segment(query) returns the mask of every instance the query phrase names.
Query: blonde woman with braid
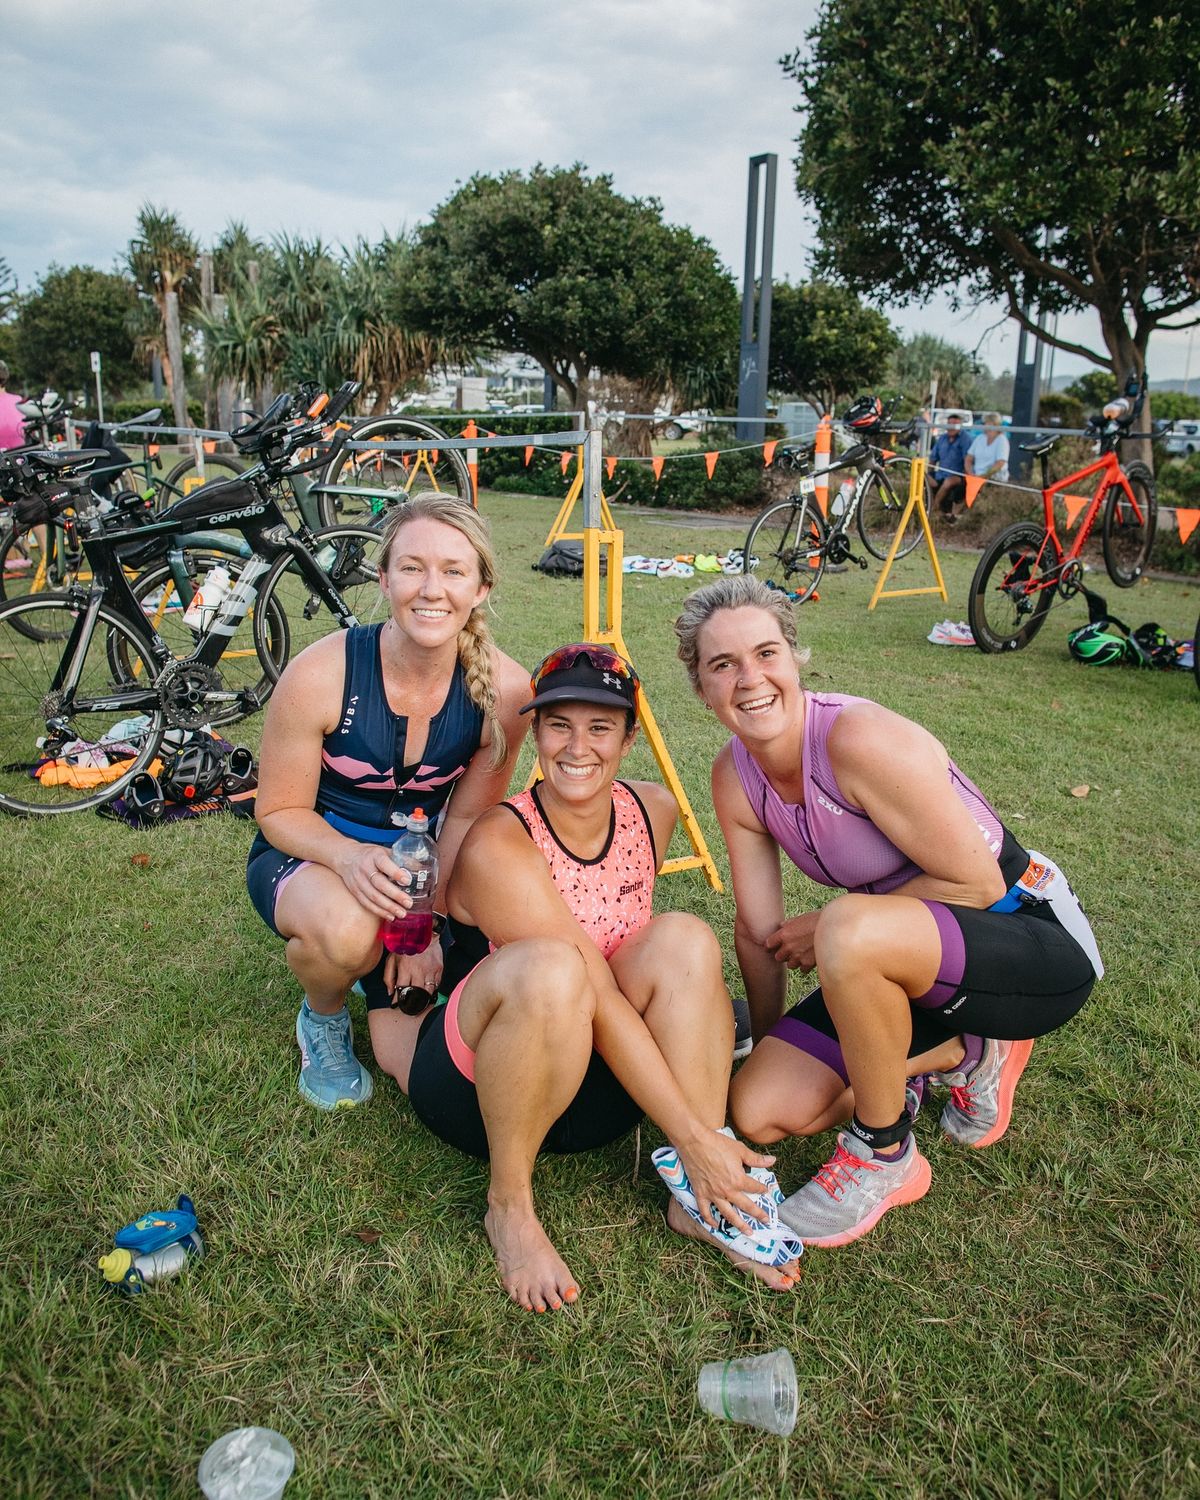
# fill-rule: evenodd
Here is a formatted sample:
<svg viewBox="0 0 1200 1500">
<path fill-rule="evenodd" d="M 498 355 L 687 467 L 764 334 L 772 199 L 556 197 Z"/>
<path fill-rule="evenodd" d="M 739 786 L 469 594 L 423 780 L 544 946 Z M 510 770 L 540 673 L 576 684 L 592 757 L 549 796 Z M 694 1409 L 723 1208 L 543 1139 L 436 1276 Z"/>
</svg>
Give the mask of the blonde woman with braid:
<svg viewBox="0 0 1200 1500">
<path fill-rule="evenodd" d="M 298 1088 L 305 1101 L 325 1111 L 353 1107 L 371 1097 L 372 1079 L 354 1055 L 346 992 L 361 980 L 375 1057 L 385 1071 L 407 1073 L 416 1033 L 404 1011 L 421 1010 L 438 988 L 443 963 L 439 943 L 413 957 L 383 953 L 379 927 L 410 904 L 388 849 L 398 834 L 392 816 L 423 808 L 437 833 L 440 873 L 435 905 L 439 909 L 464 833 L 477 816 L 503 797 L 525 728 L 519 710 L 527 694 L 529 675 L 494 645 L 485 620 L 485 605 L 495 580 L 495 562 L 485 522 L 469 505 L 431 492 L 413 497 L 393 513 L 383 534 L 379 583 L 390 609 L 386 622 L 335 633 L 316 642 L 289 664 L 273 694 L 264 728 L 256 809 L 259 831 L 250 852 L 246 877 L 252 903 L 267 925 L 287 942 L 287 962 L 305 994 L 295 1028 L 302 1057 Z"/>
</svg>

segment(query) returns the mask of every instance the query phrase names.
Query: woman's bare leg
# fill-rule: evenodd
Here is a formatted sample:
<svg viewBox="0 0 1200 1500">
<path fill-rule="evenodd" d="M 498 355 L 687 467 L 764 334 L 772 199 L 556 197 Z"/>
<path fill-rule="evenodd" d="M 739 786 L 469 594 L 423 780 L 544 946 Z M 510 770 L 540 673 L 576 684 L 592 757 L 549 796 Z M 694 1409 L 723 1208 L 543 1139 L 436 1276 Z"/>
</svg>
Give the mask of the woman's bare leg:
<svg viewBox="0 0 1200 1500">
<path fill-rule="evenodd" d="M 359 904 L 336 873 L 323 865 L 309 864 L 295 873 L 280 892 L 275 907 L 276 927 L 287 940 L 286 961 L 306 994 L 311 1009 L 319 1014 L 332 1015 L 342 1008 L 349 986 L 376 965 L 383 949 L 378 936 L 379 919 Z"/>
<path fill-rule="evenodd" d="M 591 1058 L 595 999 L 582 958 L 572 946 L 554 941 L 530 940 L 508 945 L 482 963 L 472 974 L 462 992 L 458 1015 L 461 1038 L 475 1053 L 476 1089 L 489 1143 L 490 1179 L 485 1227 L 495 1253 L 502 1283 L 512 1299 L 528 1310 L 557 1309 L 579 1297 L 578 1285 L 541 1225 L 535 1211 L 532 1190 L 533 1165 L 547 1132 L 577 1094 Z"/>
</svg>

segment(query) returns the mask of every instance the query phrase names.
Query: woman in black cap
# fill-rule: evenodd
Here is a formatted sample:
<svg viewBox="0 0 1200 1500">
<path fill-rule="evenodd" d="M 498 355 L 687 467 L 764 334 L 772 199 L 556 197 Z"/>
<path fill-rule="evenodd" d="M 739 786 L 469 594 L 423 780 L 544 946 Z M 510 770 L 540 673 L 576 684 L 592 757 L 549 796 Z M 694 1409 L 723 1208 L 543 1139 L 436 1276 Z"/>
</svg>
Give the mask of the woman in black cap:
<svg viewBox="0 0 1200 1500">
<path fill-rule="evenodd" d="M 646 1112 L 671 1140 L 655 1159 L 672 1190 L 667 1223 L 678 1232 L 710 1239 L 778 1291 L 794 1285 L 797 1247 L 784 1239 L 763 1196 L 773 1158 L 757 1155 L 723 1131 L 734 1027 L 718 941 L 705 923 L 685 913 L 652 914 L 652 883 L 675 826 L 676 801 L 662 785 L 619 781 L 616 775 L 636 736 L 637 678 L 628 663 L 606 645 L 572 644 L 549 654 L 532 678 L 533 735 L 543 781 L 480 816 L 462 844 L 447 895 L 452 934 L 444 982 L 450 1001 L 413 1019 L 412 1050 L 385 1063 L 431 1131 L 464 1151 L 491 1161 L 486 1225 L 507 1294 L 522 1307 L 541 1312 L 576 1300 L 580 1287 L 536 1217 L 531 1178 L 538 1151 L 575 1152 L 602 1146 L 629 1132 Z"/>
</svg>

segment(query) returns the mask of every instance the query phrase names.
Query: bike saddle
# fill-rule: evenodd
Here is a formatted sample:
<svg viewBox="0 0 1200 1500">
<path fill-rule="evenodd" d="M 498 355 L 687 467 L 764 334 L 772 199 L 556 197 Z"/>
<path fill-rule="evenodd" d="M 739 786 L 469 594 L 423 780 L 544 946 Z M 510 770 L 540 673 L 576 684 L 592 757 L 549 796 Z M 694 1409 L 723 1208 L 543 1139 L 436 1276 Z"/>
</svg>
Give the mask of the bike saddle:
<svg viewBox="0 0 1200 1500">
<path fill-rule="evenodd" d="M 1056 436 L 1039 443 L 1024 445 L 1019 445 L 1021 451 L 1037 457 L 1049 452 L 1060 439 Z"/>
<path fill-rule="evenodd" d="M 28 455 L 33 466 L 56 477 L 66 477 L 72 474 L 83 474 L 96 465 L 110 460 L 111 456 L 106 450 L 97 448 L 59 451 L 36 450 Z"/>
</svg>

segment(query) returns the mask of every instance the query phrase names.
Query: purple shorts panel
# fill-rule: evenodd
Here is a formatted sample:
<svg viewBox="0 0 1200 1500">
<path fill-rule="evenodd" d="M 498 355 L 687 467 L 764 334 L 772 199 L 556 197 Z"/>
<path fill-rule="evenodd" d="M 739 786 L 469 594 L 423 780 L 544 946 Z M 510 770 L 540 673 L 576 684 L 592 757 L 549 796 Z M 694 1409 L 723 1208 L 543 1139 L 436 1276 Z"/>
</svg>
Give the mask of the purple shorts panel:
<svg viewBox="0 0 1200 1500">
<path fill-rule="evenodd" d="M 813 1057 L 836 1073 L 848 1087 L 849 1080 L 839 1043 L 833 1038 L 789 1013 L 780 1019 L 767 1034 L 778 1038 Z"/>
<path fill-rule="evenodd" d="M 931 988 L 923 995 L 913 998 L 912 1003 L 923 1008 L 939 1008 L 952 999 L 961 988 L 966 964 L 965 942 L 962 931 L 946 904 L 925 899 L 923 903 L 933 916 L 938 929 L 941 945 L 941 956 L 937 976 Z"/>
</svg>

